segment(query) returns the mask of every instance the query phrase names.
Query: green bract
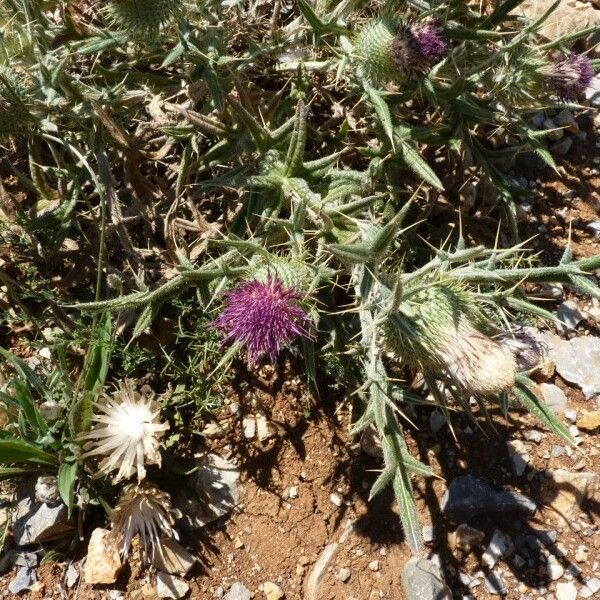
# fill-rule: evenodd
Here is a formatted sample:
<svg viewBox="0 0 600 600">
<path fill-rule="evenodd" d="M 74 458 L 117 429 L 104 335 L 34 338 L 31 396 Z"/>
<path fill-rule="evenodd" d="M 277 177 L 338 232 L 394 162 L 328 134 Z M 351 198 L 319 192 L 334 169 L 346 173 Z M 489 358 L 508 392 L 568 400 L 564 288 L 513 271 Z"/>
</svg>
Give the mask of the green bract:
<svg viewBox="0 0 600 600">
<path fill-rule="evenodd" d="M 181 8 L 181 0 L 110 0 L 109 10 L 115 25 L 119 28 L 140 36 L 156 36 L 161 28 L 172 21 Z M 152 42 L 152 38 L 146 41 Z"/>
<path fill-rule="evenodd" d="M 400 78 L 402 74 L 393 59 L 391 52 L 391 46 L 399 26 L 391 17 L 381 17 L 371 21 L 363 27 L 357 37 L 354 49 L 355 59 L 358 65 L 358 74 L 373 85 L 379 85 L 394 79 Z"/>
</svg>

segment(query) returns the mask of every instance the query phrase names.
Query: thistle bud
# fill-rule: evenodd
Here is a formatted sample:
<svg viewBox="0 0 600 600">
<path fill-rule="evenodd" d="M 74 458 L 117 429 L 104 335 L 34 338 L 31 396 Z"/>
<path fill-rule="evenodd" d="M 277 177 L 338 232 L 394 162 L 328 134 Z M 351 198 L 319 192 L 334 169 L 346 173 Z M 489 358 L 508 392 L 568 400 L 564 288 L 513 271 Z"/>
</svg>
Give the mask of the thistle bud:
<svg viewBox="0 0 600 600">
<path fill-rule="evenodd" d="M 0 69 L 0 142 L 11 137 L 21 135 L 26 132 L 30 125 L 32 118 L 27 106 L 27 100 L 28 94 L 26 88 L 19 79 L 6 69 Z"/>
<path fill-rule="evenodd" d="M 591 82 L 594 76 L 594 69 L 591 60 L 585 55 L 574 52 L 556 59 L 548 70 L 549 80 L 557 95 L 560 99 L 574 101 L 585 98 L 585 93 Z"/>
<path fill-rule="evenodd" d="M 366 25 L 359 35 L 356 46 L 356 51 L 360 66 L 360 75 L 373 84 L 378 84 L 415 73 L 423 73 L 448 54 L 448 45 L 437 21 L 431 20 L 409 24 L 400 24 L 389 18 L 379 18 Z"/>
<path fill-rule="evenodd" d="M 151 38 L 156 36 L 161 28 L 170 22 L 180 10 L 181 0 L 111 0 L 109 7 L 109 11 L 115 25 L 121 29 L 128 31 L 135 35 Z"/>
<path fill-rule="evenodd" d="M 311 281 L 311 271 L 301 262 L 296 260 L 276 257 L 271 257 L 267 263 L 261 263 L 252 273 L 252 278 L 262 283 L 266 282 L 269 276 L 274 277 L 281 281 L 284 287 L 299 291 L 306 290 Z"/>
<path fill-rule="evenodd" d="M 516 372 L 515 356 L 509 350 L 483 332 L 478 325 L 478 310 L 468 293 L 455 284 L 442 283 L 417 293 L 402 305 L 401 310 L 390 318 L 384 327 L 385 341 L 391 351 L 416 370 L 420 370 L 427 374 L 450 377 L 456 385 L 472 395 L 493 396 L 507 390 L 514 384 Z"/>
<path fill-rule="evenodd" d="M 400 77 L 400 73 L 390 51 L 397 26 L 391 19 L 379 18 L 370 22 L 363 28 L 358 37 L 355 50 L 359 64 L 360 76 L 372 84 L 379 84 Z"/>
</svg>

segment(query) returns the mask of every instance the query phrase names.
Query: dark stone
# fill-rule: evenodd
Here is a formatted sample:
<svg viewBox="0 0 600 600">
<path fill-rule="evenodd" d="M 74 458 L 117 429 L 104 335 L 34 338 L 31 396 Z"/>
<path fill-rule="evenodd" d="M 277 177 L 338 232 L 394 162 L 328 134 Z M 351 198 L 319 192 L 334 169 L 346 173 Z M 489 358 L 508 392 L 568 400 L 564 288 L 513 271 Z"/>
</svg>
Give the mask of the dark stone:
<svg viewBox="0 0 600 600">
<path fill-rule="evenodd" d="M 506 585 L 502 577 L 494 572 L 491 572 L 485 575 L 485 585 L 489 594 L 504 596 L 507 594 L 507 590 Z"/>
<path fill-rule="evenodd" d="M 442 501 L 442 511 L 451 520 L 457 522 L 466 522 L 480 515 L 488 515 L 496 513 L 515 512 L 522 512 L 533 514 L 536 509 L 536 504 L 521 494 L 515 492 L 495 490 L 485 479 L 468 474 L 459 476 L 453 479 Z"/>
</svg>

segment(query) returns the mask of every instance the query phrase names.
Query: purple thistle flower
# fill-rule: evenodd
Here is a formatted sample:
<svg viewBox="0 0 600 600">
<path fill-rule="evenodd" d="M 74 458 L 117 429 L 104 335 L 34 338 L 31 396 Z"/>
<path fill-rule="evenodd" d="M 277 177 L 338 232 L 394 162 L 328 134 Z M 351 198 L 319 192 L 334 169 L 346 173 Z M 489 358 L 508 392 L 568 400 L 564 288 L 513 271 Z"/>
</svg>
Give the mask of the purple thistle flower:
<svg viewBox="0 0 600 600">
<path fill-rule="evenodd" d="M 241 284 L 233 290 L 225 294 L 227 306 L 216 320 L 212 323 L 213 327 L 225 332 L 224 343 L 240 343 L 246 347 L 248 364 L 254 365 L 267 354 L 273 362 L 281 349 L 297 336 L 310 337 L 304 326 L 311 324 L 311 319 L 296 302 L 304 296 L 294 289 L 285 288 L 280 280 L 269 275 L 265 283 L 254 280 Z"/>
<path fill-rule="evenodd" d="M 573 52 L 555 61 L 551 68 L 549 78 L 559 98 L 566 100 L 577 100 L 585 97 L 585 91 L 590 84 L 594 76 L 594 70 L 590 59 L 585 55 Z"/>
<path fill-rule="evenodd" d="M 442 31 L 437 21 L 433 20 L 429 20 L 421 23 L 417 23 L 410 28 L 412 36 L 412 44 L 415 51 L 422 59 L 426 63 L 433 65 L 440 61 L 448 53 L 448 45 L 443 36 Z"/>
<path fill-rule="evenodd" d="M 393 40 L 390 47 L 391 56 L 400 70 L 406 73 L 411 72 L 422 72 L 430 68 L 447 55 L 448 51 L 448 45 L 441 28 L 436 20 L 425 21 L 403 26 Z"/>
</svg>

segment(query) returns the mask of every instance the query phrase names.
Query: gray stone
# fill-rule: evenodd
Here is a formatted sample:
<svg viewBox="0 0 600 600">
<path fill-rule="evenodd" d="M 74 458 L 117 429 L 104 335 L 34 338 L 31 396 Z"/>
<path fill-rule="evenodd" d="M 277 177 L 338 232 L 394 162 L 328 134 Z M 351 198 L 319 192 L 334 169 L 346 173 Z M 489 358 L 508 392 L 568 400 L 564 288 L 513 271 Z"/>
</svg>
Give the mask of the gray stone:
<svg viewBox="0 0 600 600">
<path fill-rule="evenodd" d="M 242 426 L 244 438 L 249 439 L 253 439 L 256 434 L 256 419 L 253 417 L 245 417 L 242 422 Z"/>
<path fill-rule="evenodd" d="M 191 466 L 196 469 L 187 477 L 174 496 L 174 505 L 181 511 L 182 517 L 179 524 L 189 531 L 193 531 L 231 512 L 240 503 L 242 491 L 239 481 L 240 471 L 231 463 L 216 454 L 207 453 L 195 456 Z"/>
<path fill-rule="evenodd" d="M 79 579 L 80 575 L 78 570 L 72 562 L 68 567 L 66 572 L 65 579 L 66 584 L 69 589 L 75 586 L 75 585 Z"/>
<path fill-rule="evenodd" d="M 595 237 L 600 238 L 600 221 L 594 221 L 587 224 L 587 229 L 594 233 Z"/>
<path fill-rule="evenodd" d="M 489 544 L 482 557 L 482 562 L 491 569 L 495 566 L 498 560 L 502 557 L 507 554 L 510 545 L 510 541 L 504 533 L 497 529 L 494 532 Z"/>
<path fill-rule="evenodd" d="M 402 581 L 405 593 L 409 600 L 452 600 L 452 595 L 451 591 L 444 581 L 440 569 L 428 559 L 413 557 L 407 563 L 402 574 Z"/>
<path fill-rule="evenodd" d="M 552 119 L 546 118 L 543 124 L 543 129 L 548 130 L 547 137 L 548 139 L 555 142 L 562 139 L 564 135 L 564 132 Z"/>
<path fill-rule="evenodd" d="M 539 530 L 535 533 L 543 545 L 551 545 L 557 542 L 557 530 Z"/>
<path fill-rule="evenodd" d="M 573 423 L 577 422 L 578 414 L 577 410 L 573 409 L 568 409 L 564 411 L 565 418 L 571 422 Z"/>
<path fill-rule="evenodd" d="M 258 413 L 256 420 L 257 434 L 259 441 L 265 441 L 271 438 L 276 434 L 272 426 L 264 415 Z"/>
<path fill-rule="evenodd" d="M 484 579 L 486 588 L 489 593 L 493 595 L 505 596 L 508 592 L 504 580 L 500 575 L 492 572 L 486 574 Z"/>
<path fill-rule="evenodd" d="M 22 552 L 17 554 L 16 554 L 14 562 L 15 566 L 20 566 L 33 567 L 37 566 L 38 562 L 38 558 L 36 554 L 32 552 Z"/>
<path fill-rule="evenodd" d="M 551 581 L 555 581 L 561 578 L 564 574 L 564 568 L 552 555 L 552 559 L 547 562 L 546 568 L 548 576 Z"/>
<path fill-rule="evenodd" d="M 522 476 L 524 473 L 530 460 L 530 456 L 528 455 L 526 446 L 521 440 L 512 440 L 507 442 L 507 446 L 513 474 L 518 477 Z"/>
<path fill-rule="evenodd" d="M 231 587 L 229 591 L 225 596 L 226 600 L 251 600 L 251 593 L 241 582 L 235 582 Z"/>
<path fill-rule="evenodd" d="M 557 126 L 564 127 L 571 133 L 575 134 L 579 132 L 579 126 L 572 113 L 570 110 L 565 108 L 557 115 L 553 119 Z"/>
<path fill-rule="evenodd" d="M 351 575 L 351 571 L 347 568 L 341 568 L 339 571 L 338 575 L 338 579 L 343 582 L 347 582 L 350 579 Z"/>
<path fill-rule="evenodd" d="M 567 340 L 562 340 L 552 345 L 549 349 L 550 356 L 555 363 L 557 372 L 566 380 L 579 386 L 588 399 L 595 395 L 600 393 L 600 338 L 593 336 L 582 336 Z"/>
<path fill-rule="evenodd" d="M 553 384 L 544 383 L 540 383 L 539 386 L 542 392 L 543 398 L 548 407 L 555 413 L 562 413 L 567 407 L 567 398 L 564 392 L 560 388 Z"/>
<path fill-rule="evenodd" d="M 178 600 L 184 597 L 190 590 L 189 585 L 184 580 L 164 572 L 158 572 L 157 577 L 157 594 L 160 599 Z"/>
<path fill-rule="evenodd" d="M 592 592 L 593 593 L 597 593 L 600 589 L 600 579 L 596 577 L 592 577 L 594 578 L 591 578 L 586 581 L 586 585 Z"/>
<path fill-rule="evenodd" d="M 57 485 L 57 476 L 45 476 L 47 475 L 38 477 L 35 483 L 35 501 L 39 504 L 46 504 L 50 506 L 54 506 L 61 503 L 61 500 Z"/>
<path fill-rule="evenodd" d="M 556 592 L 556 596 L 557 600 L 575 600 L 577 597 L 577 589 L 572 582 L 562 582 L 557 584 Z"/>
<path fill-rule="evenodd" d="M 15 577 L 9 584 L 8 589 L 11 593 L 16 595 L 28 590 L 37 582 L 37 576 L 35 571 L 33 568 L 24 566 L 20 568 Z"/>
<path fill-rule="evenodd" d="M 585 316 L 574 301 L 569 300 L 560 304 L 557 310 L 557 316 L 567 327 L 572 328 L 576 327 L 581 321 L 585 320 Z"/>
<path fill-rule="evenodd" d="M 52 506 L 35 502 L 32 497 L 28 496 L 19 500 L 15 513 L 13 527 L 14 538 L 16 546 L 23 546 L 51 541 L 63 537 L 72 532 L 73 528 L 67 516 L 67 507 L 63 504 Z"/>
<path fill-rule="evenodd" d="M 530 122 L 534 128 L 539 129 L 541 129 L 546 118 L 544 113 L 543 112 L 539 112 L 534 115 L 530 120 Z"/>
<path fill-rule="evenodd" d="M 565 454 L 565 449 L 563 446 L 557 445 L 553 445 L 551 449 L 551 455 L 553 458 L 557 458 Z"/>
<path fill-rule="evenodd" d="M 570 150 L 573 144 L 573 139 L 570 137 L 565 137 L 559 141 L 554 143 L 550 148 L 550 151 L 554 154 L 559 156 L 563 156 L 567 154 Z"/>
<path fill-rule="evenodd" d="M 427 525 L 422 527 L 422 534 L 423 540 L 425 543 L 429 543 L 434 541 L 436 537 L 435 531 L 434 527 L 430 525 Z"/>
<path fill-rule="evenodd" d="M 595 108 L 600 108 L 600 76 L 596 75 L 586 90 L 586 97 Z"/>
<path fill-rule="evenodd" d="M 435 409 L 430 415 L 429 420 L 429 427 L 431 432 L 435 434 L 439 432 L 446 423 L 446 420 L 442 412 Z"/>
<path fill-rule="evenodd" d="M 524 432 L 524 436 L 527 441 L 530 441 L 539 444 L 542 440 L 544 436 L 544 434 L 538 430 L 529 430 Z"/>
<path fill-rule="evenodd" d="M 496 491 L 485 479 L 468 474 L 458 476 L 453 479 L 444 496 L 442 503 L 442 510 L 449 519 L 458 522 L 468 521 L 479 515 L 490 515 L 495 513 L 518 512 L 533 514 L 537 508 L 535 503 L 521 494 L 509 491 Z"/>
</svg>

